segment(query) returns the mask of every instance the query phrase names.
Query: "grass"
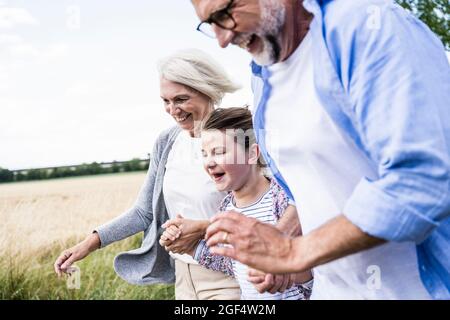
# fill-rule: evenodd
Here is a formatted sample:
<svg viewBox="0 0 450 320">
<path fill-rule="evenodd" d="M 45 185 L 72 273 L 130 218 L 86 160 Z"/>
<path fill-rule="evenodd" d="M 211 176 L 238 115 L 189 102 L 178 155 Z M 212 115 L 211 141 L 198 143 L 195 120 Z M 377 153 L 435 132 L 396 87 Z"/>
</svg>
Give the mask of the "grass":
<svg viewBox="0 0 450 320">
<path fill-rule="evenodd" d="M 51 300 L 72 299 L 93 300 L 102 299 L 106 300 L 129 299 L 133 300 L 150 299 L 174 299 L 174 290 L 173 285 L 161 285 L 139 286 L 129 284 L 117 276 L 113 269 L 113 258 L 119 252 L 137 247 L 140 243 L 141 234 L 130 238 L 95 252 L 76 264 L 80 269 L 80 289 L 70 289 L 67 285 L 67 276 L 59 279 L 54 272 L 53 263 L 64 248 L 57 245 L 48 250 L 32 255 L 28 260 L 22 260 L 10 255 L 1 255 L 0 260 L 0 299 L 17 300 Z"/>
<path fill-rule="evenodd" d="M 65 279 L 58 279 L 53 270 L 53 263 L 62 251 L 76 244 L 96 227 L 110 220 L 123 212 L 133 204 L 144 179 L 145 173 L 122 174 L 15 183 L 0 185 L 0 299 L 174 299 L 174 288 L 170 285 L 160 285 L 144 286 L 130 285 L 116 275 L 113 266 L 113 259 L 118 253 L 139 247 L 142 235 L 136 235 L 97 251 L 76 264 L 80 269 L 80 289 L 69 289 Z"/>
</svg>

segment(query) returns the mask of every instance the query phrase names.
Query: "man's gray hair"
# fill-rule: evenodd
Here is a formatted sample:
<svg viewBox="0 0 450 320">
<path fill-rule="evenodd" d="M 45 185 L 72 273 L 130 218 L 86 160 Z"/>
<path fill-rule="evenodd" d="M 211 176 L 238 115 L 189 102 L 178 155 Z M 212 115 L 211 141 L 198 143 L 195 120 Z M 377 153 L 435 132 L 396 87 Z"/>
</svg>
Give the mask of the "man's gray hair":
<svg viewBox="0 0 450 320">
<path fill-rule="evenodd" d="M 225 71 L 223 67 L 209 55 L 202 51 L 197 49 L 186 49 L 177 52 L 159 61 L 158 66 L 158 70 L 161 78 L 184 85 L 204 94 L 210 98 L 214 105 L 220 105 L 222 99 L 226 93 L 231 93 L 241 88 L 241 86 L 233 82 Z"/>
</svg>

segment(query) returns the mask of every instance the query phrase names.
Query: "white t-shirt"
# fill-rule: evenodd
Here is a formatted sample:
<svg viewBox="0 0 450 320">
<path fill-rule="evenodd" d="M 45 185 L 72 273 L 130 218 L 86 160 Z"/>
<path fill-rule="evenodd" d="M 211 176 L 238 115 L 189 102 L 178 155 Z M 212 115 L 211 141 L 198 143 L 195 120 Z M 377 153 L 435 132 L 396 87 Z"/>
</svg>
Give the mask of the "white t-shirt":
<svg viewBox="0 0 450 320">
<path fill-rule="evenodd" d="M 295 198 L 304 235 L 342 213 L 346 202 L 362 177 L 377 179 L 376 167 L 333 122 L 319 101 L 314 85 L 312 50 L 312 40 L 309 33 L 294 53 L 285 61 L 269 67 L 271 74 L 270 81 L 272 88 L 265 115 L 267 150 L 273 159 Z M 315 268 L 312 299 L 426 299 L 430 298 L 419 277 L 415 244 L 411 242 L 397 243 L 391 242 L 375 248 L 345 257 Z M 258 82 L 255 87 L 255 98 L 258 103 L 262 87 Z"/>
<path fill-rule="evenodd" d="M 163 185 L 163 193 L 165 202 L 170 218 L 175 218 L 178 213 L 187 219 L 202 220 L 208 220 L 217 213 L 219 207 L 222 200 L 226 195 L 226 192 L 218 192 L 214 183 L 207 173 L 204 171 L 201 150 L 201 142 L 199 138 L 193 138 L 189 136 L 188 132 L 182 131 L 175 140 L 168 157 Z M 171 253 L 171 256 L 187 263 L 198 264 L 191 256 L 185 254 L 181 255 Z"/>
</svg>

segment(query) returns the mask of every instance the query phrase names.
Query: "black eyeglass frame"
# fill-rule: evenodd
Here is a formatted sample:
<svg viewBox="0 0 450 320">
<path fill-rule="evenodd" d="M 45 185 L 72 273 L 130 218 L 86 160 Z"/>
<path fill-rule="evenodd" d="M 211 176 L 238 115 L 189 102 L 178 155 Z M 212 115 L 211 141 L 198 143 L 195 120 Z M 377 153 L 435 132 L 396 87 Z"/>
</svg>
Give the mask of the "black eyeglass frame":
<svg viewBox="0 0 450 320">
<path fill-rule="evenodd" d="M 210 35 L 202 30 L 202 25 L 207 24 L 212 25 L 213 23 L 225 30 L 232 30 L 236 28 L 237 24 L 232 15 L 231 10 L 230 10 L 234 2 L 234 0 L 230 0 L 230 1 L 227 6 L 222 9 L 216 11 L 211 14 L 208 19 L 204 20 L 205 21 L 200 22 L 196 29 L 198 31 L 204 34 L 209 37 L 215 37 L 211 35 Z M 233 23 L 232 27 L 227 27 L 220 23 L 216 17 L 219 15 L 223 15 L 233 22 Z"/>
</svg>

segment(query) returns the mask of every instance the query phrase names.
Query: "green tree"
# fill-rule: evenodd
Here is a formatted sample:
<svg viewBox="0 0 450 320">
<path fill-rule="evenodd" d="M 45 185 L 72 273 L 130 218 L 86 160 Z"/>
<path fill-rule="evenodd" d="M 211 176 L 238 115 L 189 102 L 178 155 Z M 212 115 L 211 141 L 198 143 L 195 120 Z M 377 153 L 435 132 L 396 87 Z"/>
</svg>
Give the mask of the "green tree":
<svg viewBox="0 0 450 320">
<path fill-rule="evenodd" d="M 115 173 L 120 172 L 121 168 L 119 164 L 118 165 L 117 161 L 115 161 L 112 163 L 111 172 Z"/>
<path fill-rule="evenodd" d="M 24 174 L 19 172 L 19 173 L 16 174 L 14 178 L 14 181 L 25 181 L 27 180 L 27 176 Z"/>
<path fill-rule="evenodd" d="M 0 168 L 0 183 L 5 182 L 10 182 L 14 180 L 14 173 L 7 169 Z"/>
<path fill-rule="evenodd" d="M 48 174 L 49 179 L 58 178 L 61 176 L 59 168 L 53 168 L 49 174 L 49 176 Z"/>
<path fill-rule="evenodd" d="M 133 158 L 133 159 L 129 161 L 130 166 L 130 170 L 133 171 L 137 171 L 142 170 L 141 166 L 141 162 L 139 158 Z"/>
<path fill-rule="evenodd" d="M 37 180 L 46 179 L 47 177 L 46 171 L 41 169 L 32 169 L 28 171 L 26 177 L 27 175 L 27 180 Z"/>
<path fill-rule="evenodd" d="M 96 163 L 98 162 L 95 162 L 91 163 L 88 167 L 88 172 L 91 174 L 98 174 L 102 173 L 102 169 L 100 165 L 100 164 Z"/>
<path fill-rule="evenodd" d="M 127 172 L 131 171 L 130 163 L 129 162 L 125 162 L 121 164 L 122 170 L 123 172 Z"/>
<path fill-rule="evenodd" d="M 77 176 L 81 176 L 90 174 L 89 171 L 89 165 L 85 163 L 82 164 L 76 167 L 76 174 Z"/>
<path fill-rule="evenodd" d="M 401 6 L 410 11 L 417 17 L 430 27 L 430 29 L 438 35 L 445 46 L 446 50 L 450 50 L 450 6 L 448 0 L 396 0 Z"/>
</svg>

